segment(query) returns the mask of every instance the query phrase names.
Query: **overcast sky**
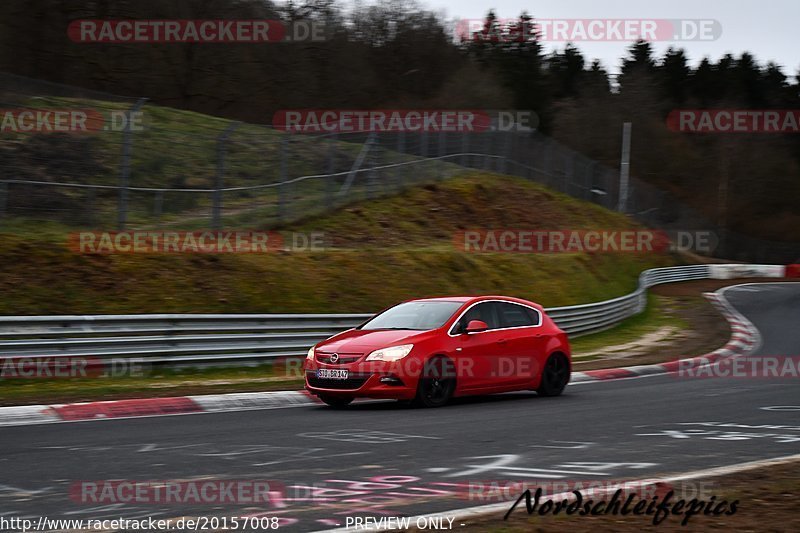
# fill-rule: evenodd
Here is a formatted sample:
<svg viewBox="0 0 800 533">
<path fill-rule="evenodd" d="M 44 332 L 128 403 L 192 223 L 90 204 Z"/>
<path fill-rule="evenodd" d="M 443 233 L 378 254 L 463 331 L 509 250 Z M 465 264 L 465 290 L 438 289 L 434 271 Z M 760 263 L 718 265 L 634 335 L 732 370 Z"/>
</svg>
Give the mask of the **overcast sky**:
<svg viewBox="0 0 800 533">
<path fill-rule="evenodd" d="M 539 19 L 714 19 L 720 23 L 722 32 L 718 39 L 711 41 L 658 42 L 653 44 L 659 54 L 672 45 L 686 50 L 693 65 L 706 56 L 716 59 L 729 52 L 737 55 L 746 50 L 754 54 L 761 64 L 771 59 L 782 66 L 784 74 L 794 77 L 800 70 L 800 0 L 571 0 L 419 0 L 427 8 L 442 14 L 448 19 L 482 19 L 491 7 L 500 18 L 515 18 L 524 10 Z M 575 43 L 589 61 L 598 58 L 609 71 L 617 73 L 628 42 L 584 42 Z M 564 43 L 544 43 L 548 51 L 564 47 Z"/>
</svg>

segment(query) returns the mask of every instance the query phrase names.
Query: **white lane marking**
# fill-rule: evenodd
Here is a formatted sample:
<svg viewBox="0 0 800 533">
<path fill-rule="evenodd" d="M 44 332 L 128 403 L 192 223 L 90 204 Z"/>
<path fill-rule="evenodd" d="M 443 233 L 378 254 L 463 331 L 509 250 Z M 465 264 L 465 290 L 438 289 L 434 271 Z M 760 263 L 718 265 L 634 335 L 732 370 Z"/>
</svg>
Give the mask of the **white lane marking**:
<svg viewBox="0 0 800 533">
<path fill-rule="evenodd" d="M 656 463 L 616 463 L 580 462 L 560 464 L 553 468 L 523 467 L 512 465 L 524 459 L 520 456 L 515 454 L 499 454 L 486 456 L 471 457 L 467 459 L 490 460 L 487 464 L 465 464 L 466 469 L 448 475 L 445 477 L 458 477 L 478 475 L 490 472 L 499 472 L 506 476 L 554 479 L 561 479 L 568 475 L 601 476 L 609 475 L 608 471 L 619 467 L 639 469 L 654 466 Z"/>
<path fill-rule="evenodd" d="M 769 411 L 800 411 L 800 406 L 765 406 L 758 409 Z"/>
<path fill-rule="evenodd" d="M 760 460 L 719 467 L 687 472 L 664 478 L 639 480 L 638 482 L 643 484 L 670 483 L 694 479 L 715 477 L 728 475 L 766 467 L 800 461 L 800 454 L 795 454 L 772 459 Z M 411 522 L 415 523 L 417 519 L 423 520 L 435 517 L 451 517 L 461 522 L 465 522 L 469 519 L 495 513 L 503 514 L 509 509 L 509 501 L 480 506 L 454 509 L 446 511 L 410 517 Z M 316 533 L 333 532 L 345 533 L 352 532 L 352 529 L 342 528 L 321 530 Z M 387 528 L 364 528 L 365 531 L 385 531 Z M 558 499 L 569 494 L 553 495 L 551 499 Z M 615 489 L 611 488 L 606 492 L 610 492 Z"/>
<path fill-rule="evenodd" d="M 572 446 L 546 445 L 538 445 L 540 444 L 529 445 L 529 447 L 543 448 L 554 449 L 584 449 L 596 443 L 592 442 L 570 441 L 549 441 L 549 442 L 565 444 L 575 444 Z"/>
<path fill-rule="evenodd" d="M 337 441 L 348 442 L 355 442 L 373 444 L 405 442 L 411 439 L 428 439 L 441 440 L 441 437 L 415 435 L 384 432 L 374 430 L 358 429 L 342 429 L 337 431 L 325 432 L 308 432 L 297 434 L 301 437 L 314 438 Z"/>
</svg>

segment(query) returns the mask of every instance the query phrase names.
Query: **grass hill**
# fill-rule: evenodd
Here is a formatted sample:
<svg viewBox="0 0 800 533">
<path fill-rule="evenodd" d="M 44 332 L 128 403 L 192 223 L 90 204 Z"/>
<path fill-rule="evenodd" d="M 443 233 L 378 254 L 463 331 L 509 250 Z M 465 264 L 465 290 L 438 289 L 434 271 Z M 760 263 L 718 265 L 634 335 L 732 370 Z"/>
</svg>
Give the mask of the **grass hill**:
<svg viewBox="0 0 800 533">
<path fill-rule="evenodd" d="M 548 306 L 582 303 L 620 295 L 633 289 L 640 270 L 675 262 L 669 254 L 593 253 L 533 254 L 517 253 L 467 253 L 454 246 L 453 235 L 459 230 L 484 228 L 549 230 L 560 229 L 629 229 L 637 226 L 627 217 L 572 198 L 523 179 L 480 172 L 466 172 L 457 178 L 415 187 L 395 195 L 350 204 L 322 217 L 310 217 L 278 229 L 282 231 L 323 232 L 328 248 L 320 251 L 206 255 L 200 254 L 128 254 L 94 255 L 80 254 L 67 247 L 67 228 L 55 225 L 19 225 L 0 236 L 0 315 L 189 312 L 269 313 L 274 312 L 370 312 L 404 299 L 428 295 L 501 293 L 528 298 Z"/>
</svg>

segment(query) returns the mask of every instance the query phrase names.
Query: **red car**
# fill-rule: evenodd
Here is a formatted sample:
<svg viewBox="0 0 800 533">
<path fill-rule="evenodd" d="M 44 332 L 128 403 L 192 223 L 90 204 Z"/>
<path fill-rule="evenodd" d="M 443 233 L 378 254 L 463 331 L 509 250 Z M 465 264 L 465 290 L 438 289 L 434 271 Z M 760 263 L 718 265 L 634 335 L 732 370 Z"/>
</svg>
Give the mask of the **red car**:
<svg viewBox="0 0 800 533">
<path fill-rule="evenodd" d="M 330 406 L 344 407 L 357 397 L 396 399 L 427 407 L 443 406 L 453 396 L 496 393 L 518 390 L 536 390 L 540 396 L 558 396 L 569 382 L 571 369 L 571 353 L 567 336 L 545 313 L 540 305 L 513 297 L 482 296 L 478 297 L 447 297 L 411 300 L 389 308 L 357 327 L 336 335 L 310 348 L 304 365 L 306 388 Z"/>
</svg>

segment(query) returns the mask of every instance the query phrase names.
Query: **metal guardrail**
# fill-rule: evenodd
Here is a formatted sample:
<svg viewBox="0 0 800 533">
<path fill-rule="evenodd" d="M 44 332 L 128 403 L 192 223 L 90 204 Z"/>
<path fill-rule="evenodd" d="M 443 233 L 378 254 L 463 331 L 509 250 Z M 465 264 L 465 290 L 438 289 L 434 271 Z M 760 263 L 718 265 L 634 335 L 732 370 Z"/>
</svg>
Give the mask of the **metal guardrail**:
<svg viewBox="0 0 800 533">
<path fill-rule="evenodd" d="M 135 358 L 152 364 L 186 364 L 269 359 L 282 356 L 303 356 L 312 345 L 340 331 L 353 327 L 369 318 L 372 314 L 153 314 L 147 315 L 0 316 L 0 357 L 56 358 L 63 357 L 87 357 L 122 359 Z M 650 269 L 641 273 L 637 289 L 629 294 L 601 302 L 545 309 L 558 325 L 570 335 L 583 335 L 607 329 L 643 311 L 646 306 L 648 288 L 658 284 L 709 278 L 711 274 L 709 264 Z"/>
</svg>

